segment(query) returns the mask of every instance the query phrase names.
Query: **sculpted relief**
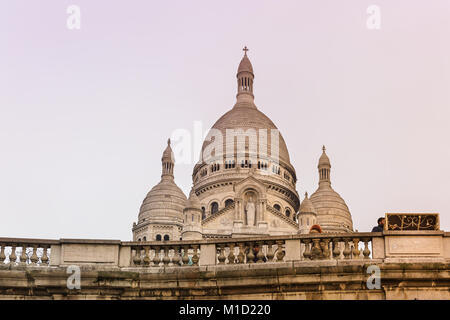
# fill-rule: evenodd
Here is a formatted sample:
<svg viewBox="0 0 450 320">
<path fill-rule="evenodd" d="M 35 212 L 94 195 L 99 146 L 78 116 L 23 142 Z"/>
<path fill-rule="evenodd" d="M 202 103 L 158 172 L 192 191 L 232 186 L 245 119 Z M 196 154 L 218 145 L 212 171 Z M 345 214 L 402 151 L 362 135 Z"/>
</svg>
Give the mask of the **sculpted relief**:
<svg viewBox="0 0 450 320">
<path fill-rule="evenodd" d="M 256 224 L 256 217 L 257 217 L 255 200 L 256 198 L 254 192 L 247 192 L 246 195 L 245 213 L 247 225 L 250 226 L 255 226 Z"/>
</svg>

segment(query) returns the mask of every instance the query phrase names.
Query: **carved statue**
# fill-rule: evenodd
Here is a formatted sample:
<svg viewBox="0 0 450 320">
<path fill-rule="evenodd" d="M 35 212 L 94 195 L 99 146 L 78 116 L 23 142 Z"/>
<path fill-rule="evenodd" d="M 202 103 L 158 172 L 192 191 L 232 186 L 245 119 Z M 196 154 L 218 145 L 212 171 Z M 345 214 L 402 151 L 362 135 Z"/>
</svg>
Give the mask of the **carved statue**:
<svg viewBox="0 0 450 320">
<path fill-rule="evenodd" d="M 253 198 L 250 196 L 246 206 L 247 218 L 247 224 L 250 226 L 254 226 L 255 222 L 256 214 L 255 207 L 255 203 L 253 202 Z"/>
</svg>

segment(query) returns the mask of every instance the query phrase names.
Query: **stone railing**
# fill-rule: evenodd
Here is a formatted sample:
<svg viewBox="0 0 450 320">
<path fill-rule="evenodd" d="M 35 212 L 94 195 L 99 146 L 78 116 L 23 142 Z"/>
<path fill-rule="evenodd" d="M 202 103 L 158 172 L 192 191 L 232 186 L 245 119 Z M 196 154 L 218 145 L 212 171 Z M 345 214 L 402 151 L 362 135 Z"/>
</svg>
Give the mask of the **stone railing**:
<svg viewBox="0 0 450 320">
<path fill-rule="evenodd" d="M 13 266 L 21 265 L 22 266 L 48 266 L 50 261 L 50 249 L 52 245 L 59 244 L 59 241 L 55 240 L 25 239 L 15 238 L 0 238 L 0 264 L 7 264 Z"/>
<path fill-rule="evenodd" d="M 168 266 L 185 266 L 192 265 L 197 266 L 199 261 L 199 254 L 200 244 L 190 244 L 180 241 L 173 244 L 166 244 L 159 242 L 148 244 L 142 242 L 137 245 L 130 245 L 132 252 L 132 260 L 131 265 L 145 267 L 153 266 L 151 267 Z"/>
<path fill-rule="evenodd" d="M 450 258 L 450 233 L 439 231 L 386 231 L 382 233 L 370 233 L 312 234 L 284 236 L 273 236 L 240 238 L 176 241 L 123 242 L 118 240 L 94 240 L 72 239 L 48 240 L 8 238 L 0 238 L 0 267 L 44 267 L 78 265 L 92 265 L 125 268 L 149 268 L 215 266 L 224 266 L 238 264 L 266 264 L 275 263 L 273 267 L 282 262 L 295 262 L 302 263 L 326 261 L 330 263 L 353 261 L 395 262 L 410 261 L 448 262 Z"/>
</svg>

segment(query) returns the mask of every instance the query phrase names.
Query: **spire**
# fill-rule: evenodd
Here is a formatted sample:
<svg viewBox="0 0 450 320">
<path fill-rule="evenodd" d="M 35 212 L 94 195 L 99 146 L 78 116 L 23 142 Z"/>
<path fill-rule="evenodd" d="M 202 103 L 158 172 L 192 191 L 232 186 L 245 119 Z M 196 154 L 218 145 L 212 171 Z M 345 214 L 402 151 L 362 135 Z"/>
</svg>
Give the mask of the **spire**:
<svg viewBox="0 0 450 320">
<path fill-rule="evenodd" d="M 247 55 L 247 51 L 250 50 L 245 46 L 243 49 L 244 55 L 239 65 L 237 74 L 237 78 L 238 90 L 237 97 L 238 101 L 241 100 L 249 100 L 253 101 L 254 96 L 253 95 L 253 82 L 254 78 L 253 69 L 252 65 Z"/>
<path fill-rule="evenodd" d="M 331 166 L 330 161 L 325 151 L 326 151 L 326 149 L 324 145 L 322 148 L 322 154 L 319 160 L 318 168 L 319 172 L 319 186 L 331 186 L 330 173 Z"/>
<path fill-rule="evenodd" d="M 171 143 L 170 139 L 168 139 L 167 144 L 167 146 L 163 153 L 161 161 L 162 161 L 162 178 L 165 177 L 173 177 L 174 159 L 174 155 L 170 145 Z"/>
</svg>

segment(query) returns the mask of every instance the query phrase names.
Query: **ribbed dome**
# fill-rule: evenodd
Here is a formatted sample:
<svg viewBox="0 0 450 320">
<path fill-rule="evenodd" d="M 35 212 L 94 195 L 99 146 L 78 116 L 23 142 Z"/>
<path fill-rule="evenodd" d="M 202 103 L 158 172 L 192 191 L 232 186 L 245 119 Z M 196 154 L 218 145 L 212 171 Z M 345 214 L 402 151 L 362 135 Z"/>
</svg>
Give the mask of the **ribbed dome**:
<svg viewBox="0 0 450 320">
<path fill-rule="evenodd" d="M 299 212 L 302 213 L 316 213 L 316 210 L 312 202 L 308 197 L 307 193 L 305 193 L 305 197 L 303 201 L 301 203 Z"/>
<path fill-rule="evenodd" d="M 139 216 L 139 220 L 146 218 L 155 222 L 178 222 L 182 221 L 182 213 L 186 203 L 186 196 L 179 187 L 175 184 L 173 175 L 174 161 L 174 156 L 170 144 L 170 139 L 169 139 L 161 160 L 162 164 L 162 170 L 161 181 L 149 191 L 141 206 Z"/>
<path fill-rule="evenodd" d="M 226 147 L 227 142 L 226 135 L 226 129 L 232 129 L 236 130 L 241 129 L 245 132 L 249 129 L 254 129 L 257 137 L 256 141 L 259 149 L 259 129 L 267 129 L 267 152 L 269 156 L 272 154 L 271 145 L 271 133 L 270 129 L 278 129 L 274 124 L 265 114 L 258 110 L 254 104 L 241 102 L 235 105 L 235 107 L 223 115 L 212 127 L 213 129 L 217 129 L 222 132 L 223 140 L 223 153 L 225 154 L 227 150 Z M 280 160 L 290 164 L 290 159 L 287 147 L 283 137 L 280 133 L 279 138 L 279 148 L 278 152 Z M 205 148 L 211 141 L 205 141 L 202 148 L 202 155 L 204 155 Z M 234 141 L 229 141 L 233 145 Z"/>
<path fill-rule="evenodd" d="M 149 218 L 152 220 L 155 218 L 161 218 L 165 220 L 172 218 L 182 218 L 182 213 L 187 201 L 185 194 L 182 191 L 175 183 L 173 179 L 169 177 L 165 177 L 155 186 L 149 191 L 140 208 L 139 219 L 145 218 Z"/>
<path fill-rule="evenodd" d="M 310 197 L 311 202 L 316 210 L 318 222 L 327 232 L 351 232 L 353 229 L 352 218 L 349 209 L 344 200 L 337 192 L 333 190 L 329 183 L 322 183 L 316 191 Z"/>
<path fill-rule="evenodd" d="M 342 210 L 349 214 L 349 210 L 343 198 L 335 191 L 329 186 L 325 186 L 323 187 L 319 187 L 318 190 L 311 195 L 309 200 L 311 201 L 315 209 L 330 208 Z"/>
<path fill-rule="evenodd" d="M 353 229 L 352 218 L 348 207 L 343 199 L 331 186 L 331 179 L 330 175 L 331 171 L 331 166 L 330 161 L 325 152 L 325 145 L 322 149 L 323 151 L 321 156 L 319 159 L 318 169 L 319 173 L 319 187 L 314 194 L 312 194 L 310 198 L 316 210 L 318 222 L 326 232 L 351 232 Z"/>
</svg>

